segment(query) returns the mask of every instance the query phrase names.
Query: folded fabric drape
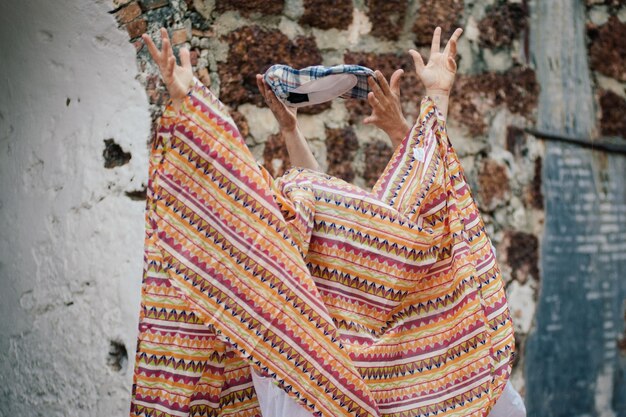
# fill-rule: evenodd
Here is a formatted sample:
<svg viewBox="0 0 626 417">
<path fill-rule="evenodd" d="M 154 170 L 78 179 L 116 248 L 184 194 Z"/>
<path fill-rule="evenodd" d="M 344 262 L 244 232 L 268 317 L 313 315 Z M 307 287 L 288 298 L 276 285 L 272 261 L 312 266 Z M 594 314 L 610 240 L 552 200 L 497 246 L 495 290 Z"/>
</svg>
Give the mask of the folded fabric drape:
<svg viewBox="0 0 626 417">
<path fill-rule="evenodd" d="M 275 180 L 256 162 L 224 106 L 196 79 L 179 112 L 168 106 L 159 122 L 150 161 L 142 300 L 130 416 L 260 416 L 249 367 L 270 378 L 299 403 L 319 416 L 485 416 L 508 381 L 513 347 L 513 331 L 503 285 L 492 247 L 438 110 L 431 98 L 424 98 L 416 124 L 397 150 L 371 193 L 326 174 L 295 168 Z"/>
<path fill-rule="evenodd" d="M 374 71 L 366 67 L 355 65 L 340 65 L 328 67 L 319 65 L 307 67 L 299 70 L 286 65 L 276 64 L 267 69 L 264 75 L 264 80 L 270 87 L 278 99 L 288 106 L 293 107 L 309 106 L 329 101 L 338 97 L 346 98 L 366 99 L 369 92 L 368 77 L 374 77 Z"/>
</svg>

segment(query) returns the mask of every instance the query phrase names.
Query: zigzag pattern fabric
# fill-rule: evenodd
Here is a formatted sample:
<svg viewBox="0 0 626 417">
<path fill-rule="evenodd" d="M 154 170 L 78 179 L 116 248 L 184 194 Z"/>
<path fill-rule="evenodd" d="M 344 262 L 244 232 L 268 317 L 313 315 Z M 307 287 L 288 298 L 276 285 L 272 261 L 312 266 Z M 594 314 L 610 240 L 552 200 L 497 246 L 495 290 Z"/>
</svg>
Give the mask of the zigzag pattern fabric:
<svg viewBox="0 0 626 417">
<path fill-rule="evenodd" d="M 142 302 L 130 416 L 261 416 L 250 373 L 251 366 L 268 377 L 317 416 L 486 416 L 501 393 L 509 377 L 514 346 L 512 325 L 503 285 L 492 247 L 438 110 L 430 98 L 423 99 L 418 121 L 395 153 L 371 193 L 331 176 L 305 169 L 293 169 L 275 180 L 256 163 L 224 106 L 196 79 L 179 112 L 168 106 L 159 122 L 150 161 Z"/>
</svg>

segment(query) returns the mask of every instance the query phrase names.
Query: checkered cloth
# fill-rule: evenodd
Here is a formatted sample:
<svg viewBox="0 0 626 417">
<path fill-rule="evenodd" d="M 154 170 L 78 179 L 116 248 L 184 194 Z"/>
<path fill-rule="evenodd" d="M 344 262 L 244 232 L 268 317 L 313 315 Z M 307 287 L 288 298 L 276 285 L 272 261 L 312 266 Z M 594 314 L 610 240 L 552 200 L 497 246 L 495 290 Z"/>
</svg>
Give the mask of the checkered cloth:
<svg viewBox="0 0 626 417">
<path fill-rule="evenodd" d="M 374 71 L 366 67 L 355 65 L 339 65 L 330 67 L 320 66 L 312 66 L 297 70 L 285 65 L 274 65 L 265 72 L 264 79 L 279 99 L 289 106 L 298 107 L 316 104 L 331 100 L 337 97 L 365 99 L 370 90 L 368 85 L 367 78 L 374 75 Z"/>
</svg>

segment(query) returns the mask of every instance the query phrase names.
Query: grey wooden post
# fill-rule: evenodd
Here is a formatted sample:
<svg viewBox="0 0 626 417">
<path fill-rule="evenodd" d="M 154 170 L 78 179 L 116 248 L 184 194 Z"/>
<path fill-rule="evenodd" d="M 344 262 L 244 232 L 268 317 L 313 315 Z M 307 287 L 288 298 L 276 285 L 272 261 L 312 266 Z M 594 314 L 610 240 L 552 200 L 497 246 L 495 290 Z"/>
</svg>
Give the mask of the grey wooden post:
<svg viewBox="0 0 626 417">
<path fill-rule="evenodd" d="M 562 142 L 546 142 L 543 177 L 546 216 L 544 236 L 541 241 L 541 287 L 534 327 L 527 341 L 525 355 L 526 399 L 529 416 L 626 416 L 625 352 L 619 352 L 617 340 L 624 331 L 624 300 L 626 296 L 626 159 L 623 155 L 605 154 Z M 537 125 L 537 129 L 580 137 L 593 137 L 596 121 L 585 37 L 585 5 L 583 0 L 535 0 L 531 5 L 531 57 L 541 88 Z"/>
</svg>

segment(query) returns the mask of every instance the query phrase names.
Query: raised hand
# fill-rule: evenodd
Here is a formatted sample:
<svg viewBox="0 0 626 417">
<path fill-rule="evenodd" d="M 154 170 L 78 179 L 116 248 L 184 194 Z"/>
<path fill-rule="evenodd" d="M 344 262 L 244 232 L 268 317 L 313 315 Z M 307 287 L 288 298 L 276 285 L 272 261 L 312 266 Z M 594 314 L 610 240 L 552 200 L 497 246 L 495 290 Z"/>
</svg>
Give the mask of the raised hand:
<svg viewBox="0 0 626 417">
<path fill-rule="evenodd" d="M 180 48 L 180 57 L 181 65 L 177 65 L 166 28 L 161 28 L 162 48 L 159 50 L 148 34 L 142 35 L 142 39 L 147 46 L 152 57 L 158 66 L 163 80 L 165 84 L 173 104 L 174 108 L 178 110 L 189 90 L 193 80 L 193 73 L 191 63 L 189 50 L 185 48 Z"/>
<path fill-rule="evenodd" d="M 443 118 L 446 119 L 447 115 L 450 92 L 452 88 L 457 68 L 455 60 L 457 48 L 457 41 L 463 31 L 460 27 L 456 29 L 446 46 L 443 52 L 440 52 L 441 27 L 437 27 L 434 32 L 433 36 L 428 64 L 425 65 L 421 56 L 417 51 L 413 50 L 408 51 L 413 58 L 417 74 L 426 89 L 426 94 L 432 98 L 437 106 Z"/>
<path fill-rule="evenodd" d="M 409 53 L 413 58 L 417 74 L 426 89 L 427 94 L 449 94 L 453 84 L 457 68 L 455 60 L 457 49 L 457 41 L 463 31 L 460 27 L 456 29 L 446 46 L 443 52 L 440 52 L 441 27 L 437 27 L 434 31 L 428 63 L 425 65 L 421 55 L 416 50 L 410 50 Z"/>
<path fill-rule="evenodd" d="M 297 108 L 289 107 L 279 100 L 271 89 L 265 82 L 261 74 L 257 74 L 256 79 L 257 85 L 262 96 L 278 122 L 280 131 L 285 141 L 291 165 L 297 167 L 306 168 L 317 171 L 321 171 L 320 167 L 297 124 Z"/>
<path fill-rule="evenodd" d="M 392 75 L 388 84 L 383 74 L 379 71 L 375 71 L 375 77 L 369 77 L 368 82 L 369 86 L 372 91 L 368 94 L 368 101 L 372 108 L 372 114 L 362 121 L 366 124 L 372 124 L 385 132 L 390 138 L 394 147 L 400 144 L 411 128 L 404 117 L 400 100 L 400 80 L 404 72 L 402 69 L 397 69 Z"/>
<path fill-rule="evenodd" d="M 256 81 L 260 92 L 264 98 L 266 103 L 278 121 L 281 132 L 290 132 L 295 130 L 297 126 L 297 108 L 292 107 L 288 107 L 276 97 L 274 93 L 271 89 L 265 82 L 261 74 L 256 74 Z"/>
</svg>

